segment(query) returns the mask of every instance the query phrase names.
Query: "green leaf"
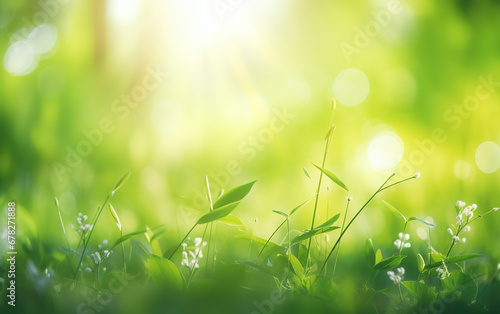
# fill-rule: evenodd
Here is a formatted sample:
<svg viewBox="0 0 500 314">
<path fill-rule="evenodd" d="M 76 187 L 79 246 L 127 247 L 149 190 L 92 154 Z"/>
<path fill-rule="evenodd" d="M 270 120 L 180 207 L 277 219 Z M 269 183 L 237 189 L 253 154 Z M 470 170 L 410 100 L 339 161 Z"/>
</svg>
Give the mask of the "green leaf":
<svg viewBox="0 0 500 314">
<path fill-rule="evenodd" d="M 302 208 L 314 198 L 315 197 L 311 197 L 311 198 L 299 205 L 290 211 L 289 216 L 293 215 L 294 213 Z"/>
<path fill-rule="evenodd" d="M 128 173 L 122 177 L 117 183 L 110 193 L 111 195 L 115 195 L 114 194 L 124 183 L 128 178 L 130 173 Z"/>
<path fill-rule="evenodd" d="M 119 230 L 121 231 L 122 229 L 121 223 L 119 218 L 114 208 L 111 203 L 108 203 L 110 211 L 110 212 L 116 223 Z"/>
<path fill-rule="evenodd" d="M 400 283 L 406 288 L 406 289 L 415 299 L 417 302 L 419 307 L 422 306 L 427 305 L 431 303 L 437 299 L 437 295 L 430 287 L 425 284 L 421 282 L 415 281 L 404 281 Z"/>
<path fill-rule="evenodd" d="M 242 231 L 246 231 L 248 229 L 247 228 L 241 220 L 235 216 L 230 214 L 230 215 L 223 217 L 218 220 L 219 223 L 222 223 L 227 225 L 236 227 Z"/>
<path fill-rule="evenodd" d="M 328 131 L 325 136 L 325 140 L 328 140 L 333 131 L 334 131 L 336 127 L 334 124 Z"/>
<path fill-rule="evenodd" d="M 203 224 L 211 222 L 227 216 L 241 203 L 239 202 L 233 202 L 235 203 L 230 203 L 223 206 L 217 208 L 201 217 L 197 222 L 197 224 Z"/>
<path fill-rule="evenodd" d="M 329 232 L 338 229 L 340 229 L 341 228 L 337 226 L 333 226 L 331 227 L 327 227 L 316 229 L 316 228 L 307 232 L 304 233 L 294 238 L 291 242 L 292 246 L 294 244 L 310 238 L 316 235 Z"/>
<path fill-rule="evenodd" d="M 452 274 L 441 281 L 444 290 L 443 294 L 447 296 L 447 299 L 458 299 L 463 301 L 469 305 L 475 302 L 477 296 L 477 292 L 478 288 L 476 283 L 470 275 L 458 271 L 450 273 Z"/>
<path fill-rule="evenodd" d="M 328 227 L 332 225 L 337 221 L 340 216 L 340 213 L 339 213 L 328 220 L 322 224 L 316 227 L 313 228 L 316 229 L 320 229 L 326 227 Z"/>
<path fill-rule="evenodd" d="M 373 269 L 377 270 L 381 270 L 393 268 L 398 267 L 403 259 L 407 256 L 404 255 L 396 255 L 398 256 L 394 256 L 384 259 L 373 266 Z"/>
<path fill-rule="evenodd" d="M 451 264 L 467 260 L 476 258 L 482 255 L 474 253 L 470 253 L 468 254 L 459 255 L 447 258 L 444 259 L 445 264 Z M 438 267 L 442 265 L 442 261 L 438 261 L 438 262 L 433 263 L 430 265 L 426 265 L 425 268 L 426 269 Z"/>
<path fill-rule="evenodd" d="M 318 165 L 312 164 L 327 176 L 335 183 L 342 188 L 347 191 L 349 191 L 345 184 L 334 174 L 330 171 L 321 167 L 317 166 Z"/>
<path fill-rule="evenodd" d="M 387 208 L 391 210 L 392 213 L 396 214 L 397 217 L 401 216 L 406 223 L 407 219 L 396 207 L 395 207 L 386 201 L 384 199 L 383 202 L 387 207 Z"/>
<path fill-rule="evenodd" d="M 273 212 L 283 216 L 286 217 L 287 217 L 289 216 L 285 213 L 281 211 L 277 210 L 272 210 Z"/>
<path fill-rule="evenodd" d="M 366 241 L 365 248 L 365 255 L 366 259 L 371 266 L 373 266 L 375 263 L 375 253 L 372 241 L 371 239 L 367 239 Z"/>
<path fill-rule="evenodd" d="M 169 260 L 165 258 L 158 256 L 154 255 L 150 255 L 148 260 L 150 275 L 153 280 L 159 285 L 173 288 L 174 289 L 180 291 L 183 289 L 183 281 L 182 276 L 180 272 L 174 264 Z"/>
<path fill-rule="evenodd" d="M 418 268 L 419 272 L 422 272 L 425 266 L 425 262 L 424 259 L 420 253 L 418 254 L 417 255 L 417 260 Z"/>
<path fill-rule="evenodd" d="M 143 231 L 139 231 L 128 234 L 121 237 L 114 243 L 110 249 L 110 250 L 112 249 L 121 243 L 129 239 L 138 235 L 144 234 L 145 233 L 144 229 Z"/>
<path fill-rule="evenodd" d="M 383 260 L 383 256 L 380 249 L 379 248 L 376 252 L 375 257 L 375 264 L 376 264 L 382 261 Z"/>
<path fill-rule="evenodd" d="M 226 205 L 240 201 L 249 193 L 252 187 L 256 181 L 252 181 L 252 182 L 236 187 L 223 194 L 220 197 L 213 205 L 214 210 L 215 210 Z"/>
<path fill-rule="evenodd" d="M 303 167 L 303 171 L 306 176 L 314 183 L 314 180 L 313 179 L 305 167 Z"/>
<path fill-rule="evenodd" d="M 291 254 L 286 256 L 289 258 L 289 261 L 295 274 L 302 279 L 304 279 L 305 275 L 305 272 L 303 267 L 299 260 L 293 255 Z"/>
<path fill-rule="evenodd" d="M 428 222 L 427 221 L 417 217 L 411 217 L 407 220 L 409 221 L 416 220 L 430 227 L 435 227 L 436 225 L 432 223 Z"/>
<path fill-rule="evenodd" d="M 111 250 L 118 245 L 123 242 L 135 236 L 144 234 L 148 231 L 144 230 L 141 230 L 143 231 L 139 231 L 128 234 L 123 236 L 116 240 L 116 241 L 112 246 L 110 249 Z M 166 226 L 162 224 L 151 229 L 152 230 L 159 230 L 157 229 L 164 227 L 166 230 Z"/>
</svg>

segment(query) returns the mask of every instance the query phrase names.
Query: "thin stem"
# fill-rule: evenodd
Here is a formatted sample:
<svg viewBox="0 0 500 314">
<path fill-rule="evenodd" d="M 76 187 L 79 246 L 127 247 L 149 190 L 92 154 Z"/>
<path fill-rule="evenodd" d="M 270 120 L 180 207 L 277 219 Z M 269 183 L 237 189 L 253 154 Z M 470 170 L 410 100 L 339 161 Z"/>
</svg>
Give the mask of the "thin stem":
<svg viewBox="0 0 500 314">
<path fill-rule="evenodd" d="M 325 142 L 325 147 L 321 167 L 324 168 L 326 160 L 330 147 L 332 140 L 333 133 L 335 129 L 333 122 L 333 116 L 335 108 L 335 101 L 333 98 L 332 103 L 332 112 L 330 117 L 329 132 Z M 314 226 L 318 203 L 320 190 L 323 176 L 323 172 L 321 170 L 316 193 L 315 202 L 313 212 L 310 230 L 314 229 Z M 310 250 L 312 238 L 310 238 L 308 242 L 306 257 L 306 269 L 310 261 Z"/>
<path fill-rule="evenodd" d="M 346 232 L 354 221 L 363 210 L 370 202 L 382 189 L 385 185 L 395 174 L 394 172 L 379 188 L 368 200 L 358 211 L 355 215 L 350 221 L 347 226 L 341 233 L 326 259 L 321 269 L 320 274 L 324 269 L 327 263 L 333 252 L 339 243 Z"/>
<path fill-rule="evenodd" d="M 80 257 L 78 265 L 76 269 L 75 274 L 73 279 L 76 279 L 77 276 L 85 254 L 87 248 L 90 241 L 91 236 L 96 226 L 96 224 L 105 206 L 111 195 L 109 192 L 104 202 L 98 210 L 98 211 L 95 218 L 86 241 L 84 239 L 84 247 Z"/>
<path fill-rule="evenodd" d="M 291 251 L 291 244 L 290 233 L 289 216 L 287 216 L 286 219 L 287 225 L 288 241 L 288 258 L 289 268 L 291 265 L 290 259 Z"/>
<path fill-rule="evenodd" d="M 122 253 L 123 267 L 125 278 L 127 278 L 127 274 L 125 258 L 125 250 L 123 240 L 121 243 Z M 121 227 L 120 229 L 120 235 L 121 239 L 123 237 L 123 233 Z"/>
<path fill-rule="evenodd" d="M 257 257 L 257 258 L 260 257 L 260 256 L 272 238 L 277 232 L 286 222 L 286 220 L 284 220 L 274 231 L 268 239 L 260 251 Z"/>
<path fill-rule="evenodd" d="M 402 284 L 398 283 L 398 287 L 400 300 L 401 304 L 401 310 L 405 309 L 404 308 L 404 305 L 403 298 L 401 290 L 401 285 Z"/>
<path fill-rule="evenodd" d="M 249 251 L 248 250 L 248 255 L 247 259 L 251 259 L 250 258 L 252 247 L 253 240 L 251 238 L 250 242 Z M 255 227 L 257 222 L 257 217 L 254 221 L 254 224 L 252 230 L 252 236 L 254 236 Z"/>
<path fill-rule="evenodd" d="M 403 246 L 404 236 L 405 232 L 408 222 L 405 218 L 405 222 L 404 227 L 402 232 L 403 236 L 403 238 L 401 240 L 400 246 L 398 254 L 400 256 L 402 252 Z"/>
<path fill-rule="evenodd" d="M 194 229 L 198 224 L 196 222 L 193 226 L 184 237 L 180 242 L 178 245 L 171 254 L 168 259 L 170 260 L 172 258 L 176 251 L 177 251 L 184 241 Z"/>
<path fill-rule="evenodd" d="M 59 202 L 56 197 L 56 206 L 57 208 L 60 221 L 64 236 L 67 246 L 67 248 L 70 252 L 71 250 L 67 236 L 63 221 L 62 216 L 60 211 Z M 67 254 L 67 259 L 69 267 L 71 272 L 73 272 L 71 263 L 70 258 L 70 254 Z"/>
<path fill-rule="evenodd" d="M 344 229 L 347 215 L 349 206 L 351 199 L 349 195 L 347 198 L 347 202 L 345 211 L 342 226 L 341 231 L 345 230 Z M 333 277 L 335 273 L 338 259 L 339 255 L 340 247 L 340 243 L 339 241 L 338 248 L 335 259 L 334 267 L 333 271 L 332 276 Z"/>
</svg>

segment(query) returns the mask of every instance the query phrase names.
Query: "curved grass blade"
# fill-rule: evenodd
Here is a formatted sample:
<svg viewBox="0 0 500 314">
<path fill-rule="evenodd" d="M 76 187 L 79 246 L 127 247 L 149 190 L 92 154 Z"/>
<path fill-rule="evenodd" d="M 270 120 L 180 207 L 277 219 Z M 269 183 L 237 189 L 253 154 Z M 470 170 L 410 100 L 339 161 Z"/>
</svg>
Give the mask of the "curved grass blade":
<svg viewBox="0 0 500 314">
<path fill-rule="evenodd" d="M 334 174 L 330 171 L 314 164 L 313 165 L 328 177 L 335 183 L 342 188 L 347 191 L 349 191 L 346 185 Z"/>
<path fill-rule="evenodd" d="M 239 200 L 238 202 L 233 202 L 217 208 L 201 217 L 197 222 L 197 224 L 203 224 L 211 222 L 227 216 L 240 204 Z"/>
<path fill-rule="evenodd" d="M 233 226 L 238 228 L 238 229 L 242 231 L 246 231 L 248 229 L 247 228 L 243 222 L 238 218 L 235 216 L 230 214 L 230 215 L 218 219 L 218 222 L 221 223 L 225 224 L 229 226 Z"/>
<path fill-rule="evenodd" d="M 435 227 L 436 225 L 432 223 L 428 222 L 427 221 L 417 217 L 411 217 L 407 220 L 410 221 L 415 220 L 420 222 L 430 227 Z"/>
<path fill-rule="evenodd" d="M 401 216 L 405 222 L 407 222 L 407 218 L 395 207 L 386 201 L 384 199 L 383 202 L 391 212 L 395 214 L 397 217 Z"/>
<path fill-rule="evenodd" d="M 174 264 L 169 260 L 165 258 L 158 256 L 154 255 L 150 255 L 148 262 L 150 274 L 152 279 L 159 285 L 173 288 L 174 290 L 181 291 L 183 288 L 183 281 L 182 276 L 180 272 Z"/>
<path fill-rule="evenodd" d="M 277 210 L 273 210 L 271 211 L 277 214 L 281 215 L 285 217 L 287 217 L 289 216 L 285 213 L 281 211 Z"/>
<path fill-rule="evenodd" d="M 450 264 L 459 262 L 467 260 L 476 258 L 482 255 L 475 253 L 470 253 L 468 254 L 464 254 L 446 258 L 444 259 L 444 263 L 446 264 Z M 424 269 L 434 268 L 437 267 L 442 266 L 443 261 L 439 261 L 425 266 Z"/>
<path fill-rule="evenodd" d="M 122 228 L 120 220 L 114 208 L 111 203 L 108 203 L 111 215 L 112 215 L 116 223 L 119 230 L 122 231 Z"/>
<path fill-rule="evenodd" d="M 314 197 L 314 196 L 312 197 L 306 201 L 294 208 L 290 211 L 289 216 L 293 215 L 296 212 L 302 208 L 311 201 Z"/>
<path fill-rule="evenodd" d="M 375 270 L 381 270 L 393 268 L 399 266 L 401 262 L 407 256 L 403 255 L 396 255 L 398 256 L 394 256 L 384 259 L 373 266 L 374 271 Z"/>
<path fill-rule="evenodd" d="M 314 229 L 304 233 L 296 237 L 292 240 L 292 245 L 307 239 L 311 238 L 316 235 L 329 232 L 338 229 L 340 229 L 341 228 L 337 226 L 333 226 L 331 227 L 326 227 L 317 229 L 317 228 Z"/>
<path fill-rule="evenodd" d="M 128 178 L 130 174 L 131 173 L 128 173 L 122 177 L 117 183 L 110 193 L 112 195 L 121 187 Z"/>
<path fill-rule="evenodd" d="M 339 213 L 328 220 L 322 224 L 314 228 L 313 230 L 316 229 L 320 229 L 326 227 L 332 226 L 339 218 L 340 217 L 340 213 Z"/>
<path fill-rule="evenodd" d="M 257 181 L 252 181 L 252 182 L 236 187 L 221 195 L 220 197 L 213 205 L 214 210 L 228 204 L 240 201 L 248 194 L 255 183 Z"/>
</svg>

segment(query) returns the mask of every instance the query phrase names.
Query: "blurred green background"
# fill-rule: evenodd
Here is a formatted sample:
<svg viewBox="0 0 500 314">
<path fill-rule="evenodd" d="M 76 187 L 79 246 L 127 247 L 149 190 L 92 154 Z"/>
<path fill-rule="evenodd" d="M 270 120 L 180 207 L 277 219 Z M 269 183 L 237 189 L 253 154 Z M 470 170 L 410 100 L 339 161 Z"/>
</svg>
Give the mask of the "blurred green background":
<svg viewBox="0 0 500 314">
<path fill-rule="evenodd" d="M 68 230 L 79 212 L 91 215 L 118 179 L 129 171 L 132 176 L 111 201 L 120 215 L 125 233 L 164 223 L 169 229 L 161 241 L 164 250 L 170 250 L 198 217 L 209 209 L 205 196 L 205 174 L 209 177 L 214 198 L 220 190 L 258 179 L 256 186 L 235 213 L 256 235 L 266 238 L 282 219 L 271 213 L 272 208 L 287 211 L 315 194 L 313 186 L 301 169 L 305 166 L 316 181 L 319 175 L 310 162 L 321 163 L 325 135 L 328 129 L 331 98 L 337 98 L 334 122 L 337 126 L 326 166 L 341 178 L 350 189 L 354 208 L 359 208 L 390 173 L 396 171 L 401 179 L 419 172 L 423 177 L 386 192 L 375 200 L 356 222 L 341 253 L 347 262 L 359 255 L 366 236 L 373 238 L 377 246 L 390 249 L 403 223 L 385 209 L 381 199 L 385 199 L 410 216 L 431 217 L 437 225 L 433 245 L 443 251 L 450 241 L 445 229 L 455 220 L 454 202 L 476 203 L 480 212 L 499 205 L 500 169 L 500 1 L 294 1 L 288 0 L 194 1 L 111 0 L 105 1 L 4 1 L 0 4 L 0 51 L 3 63 L 0 69 L 0 196 L 18 203 L 18 215 L 25 218 L 19 234 L 42 242 L 48 249 L 64 244 L 53 199 L 57 195 Z M 457 250 L 487 252 L 492 261 L 500 261 L 498 218 L 491 216 Z M 336 186 L 327 191 L 320 199 L 319 220 L 343 210 L 346 194 Z M 117 238 L 118 230 L 106 227 L 113 219 L 106 214 L 95 228 L 99 238 Z M 311 203 L 292 220 L 292 228 L 300 230 L 309 226 L 312 212 Z M 409 227 L 416 249 L 425 248 L 425 242 L 417 236 L 418 226 Z M 235 229 L 223 230 L 230 238 Z"/>
</svg>

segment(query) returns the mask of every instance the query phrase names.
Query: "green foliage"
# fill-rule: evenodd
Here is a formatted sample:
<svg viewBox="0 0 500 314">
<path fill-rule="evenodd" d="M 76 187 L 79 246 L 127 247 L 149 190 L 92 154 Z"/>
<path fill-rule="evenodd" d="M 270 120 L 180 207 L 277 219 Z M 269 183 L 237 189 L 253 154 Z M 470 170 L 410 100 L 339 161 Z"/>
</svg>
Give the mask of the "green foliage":
<svg viewBox="0 0 500 314">
<path fill-rule="evenodd" d="M 171 289 L 179 291 L 183 289 L 183 281 L 182 276 L 180 272 L 174 264 L 169 260 L 165 258 L 155 255 L 151 255 L 148 260 L 149 269 L 151 278 L 159 285 Z"/>
</svg>

